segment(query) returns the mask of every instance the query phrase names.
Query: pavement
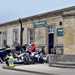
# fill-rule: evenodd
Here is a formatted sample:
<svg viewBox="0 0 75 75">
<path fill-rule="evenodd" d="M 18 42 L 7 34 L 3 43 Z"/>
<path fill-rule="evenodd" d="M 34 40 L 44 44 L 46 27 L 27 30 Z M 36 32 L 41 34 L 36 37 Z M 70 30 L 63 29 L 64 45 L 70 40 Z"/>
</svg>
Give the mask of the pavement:
<svg viewBox="0 0 75 75">
<path fill-rule="evenodd" d="M 13 68 L 14 67 L 8 67 L 4 65 L 3 68 L 6 69 L 19 71 L 26 72 L 34 73 L 46 75 L 51 75 L 49 74 L 53 75 L 55 75 L 49 72 L 49 68 L 48 64 L 33 64 L 31 65 L 18 65 Z"/>
<path fill-rule="evenodd" d="M 40 74 L 47 75 L 68 75 L 66 74 L 71 75 L 73 75 L 71 74 L 75 75 L 75 68 L 71 69 L 73 68 L 61 68 L 55 67 L 51 67 L 47 64 L 34 64 L 30 65 L 20 65 L 13 67 L 15 68 L 3 67 L 5 69 L 9 69 L 18 71 L 27 72 Z"/>
<path fill-rule="evenodd" d="M 28 72 L 24 72 L 11 70 L 5 69 L 2 68 L 4 64 L 0 64 L 0 75 L 45 75 L 43 74 L 39 74 Z"/>
</svg>

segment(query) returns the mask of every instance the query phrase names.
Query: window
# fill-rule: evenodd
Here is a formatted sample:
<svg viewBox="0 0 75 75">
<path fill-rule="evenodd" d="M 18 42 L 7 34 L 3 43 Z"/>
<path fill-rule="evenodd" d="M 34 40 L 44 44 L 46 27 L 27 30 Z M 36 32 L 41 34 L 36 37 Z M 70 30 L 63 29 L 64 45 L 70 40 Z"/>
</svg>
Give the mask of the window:
<svg viewBox="0 0 75 75">
<path fill-rule="evenodd" d="M 18 29 L 13 29 L 13 45 L 15 46 L 18 42 Z"/>
<path fill-rule="evenodd" d="M 46 28 L 44 27 L 40 28 L 36 28 L 35 31 L 35 41 L 37 44 L 42 46 L 46 44 Z"/>
<path fill-rule="evenodd" d="M 34 41 L 34 29 L 30 29 L 30 42 Z"/>
<path fill-rule="evenodd" d="M 54 33 L 55 31 L 55 26 L 53 25 L 51 26 L 49 26 L 48 31 L 50 33 Z"/>
<path fill-rule="evenodd" d="M 0 32 L 0 49 L 2 46 L 2 32 Z"/>
<path fill-rule="evenodd" d="M 3 32 L 3 38 L 2 36 L 3 40 L 3 46 L 6 47 L 7 43 L 7 32 L 5 32 L 7 31 Z"/>
<path fill-rule="evenodd" d="M 30 43 L 33 41 L 34 41 L 35 36 L 35 32 L 34 29 L 28 29 L 27 32 L 27 42 Z"/>
</svg>

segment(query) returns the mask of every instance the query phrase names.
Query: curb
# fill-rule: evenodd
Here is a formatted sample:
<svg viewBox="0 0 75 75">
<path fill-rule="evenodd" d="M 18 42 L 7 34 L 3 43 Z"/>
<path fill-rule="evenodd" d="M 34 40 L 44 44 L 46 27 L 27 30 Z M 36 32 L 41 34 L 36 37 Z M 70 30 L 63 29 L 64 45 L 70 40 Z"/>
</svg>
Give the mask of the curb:
<svg viewBox="0 0 75 75">
<path fill-rule="evenodd" d="M 66 68 L 71 69 L 75 69 L 75 66 L 73 65 L 68 65 L 56 64 L 52 64 L 49 66 L 54 67 L 61 68 L 65 68 L 68 69 Z"/>
<path fill-rule="evenodd" d="M 18 69 L 9 67 L 3 66 L 3 69 L 13 70 L 16 71 L 27 72 L 40 74 L 45 75 L 56 75 L 54 74 L 47 73 L 34 71 L 26 70 Z"/>
</svg>

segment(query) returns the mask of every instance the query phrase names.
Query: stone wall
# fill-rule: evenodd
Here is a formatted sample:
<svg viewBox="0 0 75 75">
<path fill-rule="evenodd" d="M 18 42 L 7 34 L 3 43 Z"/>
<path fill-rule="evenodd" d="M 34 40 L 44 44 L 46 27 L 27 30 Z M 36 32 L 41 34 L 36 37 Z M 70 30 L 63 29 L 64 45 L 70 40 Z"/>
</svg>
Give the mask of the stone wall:
<svg viewBox="0 0 75 75">
<path fill-rule="evenodd" d="M 64 54 L 75 54 L 75 16 L 68 16 L 64 17 L 64 35 L 65 33 L 64 38 Z"/>
</svg>

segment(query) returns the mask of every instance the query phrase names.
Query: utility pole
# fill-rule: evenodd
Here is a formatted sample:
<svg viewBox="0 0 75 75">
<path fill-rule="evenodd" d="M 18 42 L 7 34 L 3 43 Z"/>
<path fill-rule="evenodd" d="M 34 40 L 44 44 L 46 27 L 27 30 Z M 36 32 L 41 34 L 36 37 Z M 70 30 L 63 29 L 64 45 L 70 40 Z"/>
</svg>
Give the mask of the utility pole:
<svg viewBox="0 0 75 75">
<path fill-rule="evenodd" d="M 22 22 L 21 18 L 19 18 L 20 28 L 20 44 L 22 48 L 23 40 L 23 31 Z"/>
</svg>

